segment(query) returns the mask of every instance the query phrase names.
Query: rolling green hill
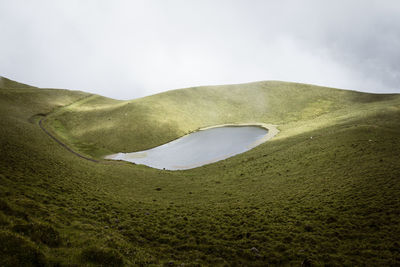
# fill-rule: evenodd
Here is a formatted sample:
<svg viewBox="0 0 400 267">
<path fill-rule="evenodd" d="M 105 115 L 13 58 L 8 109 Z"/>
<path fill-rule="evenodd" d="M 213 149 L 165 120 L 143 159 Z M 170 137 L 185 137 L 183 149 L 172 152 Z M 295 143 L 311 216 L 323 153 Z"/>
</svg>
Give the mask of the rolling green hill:
<svg viewBox="0 0 400 267">
<path fill-rule="evenodd" d="M 273 81 L 234 85 L 200 87 L 176 90 L 129 101 L 119 101 L 78 91 L 34 88 L 1 77 L 0 82 L 0 266 L 33 265 L 65 266 L 174 265 L 194 266 L 199 265 L 295 265 L 310 262 L 316 265 L 368 265 L 383 266 L 400 265 L 400 94 L 370 94 L 302 84 Z M 163 171 L 136 164 L 103 160 L 104 155 L 117 152 L 130 152 L 154 147 L 202 127 L 216 124 L 262 122 L 276 125 L 281 132 L 269 141 L 247 152 L 216 163 L 185 171 Z M 71 149 L 94 161 L 77 156 L 55 141 L 51 136 L 66 144 Z"/>
</svg>

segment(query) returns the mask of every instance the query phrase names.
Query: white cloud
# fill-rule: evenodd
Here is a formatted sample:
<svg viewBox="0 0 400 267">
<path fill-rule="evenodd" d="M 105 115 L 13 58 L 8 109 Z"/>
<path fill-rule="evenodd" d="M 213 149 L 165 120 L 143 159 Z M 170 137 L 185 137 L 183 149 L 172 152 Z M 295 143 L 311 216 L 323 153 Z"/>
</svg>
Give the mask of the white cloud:
<svg viewBox="0 0 400 267">
<path fill-rule="evenodd" d="M 400 42 L 400 21 L 399 17 L 400 5 L 395 1 L 342 1 L 255 1 L 181 1 L 177 0 L 163 1 L 43 1 L 2 0 L 0 4 L 0 63 L 0 75 L 39 86 L 86 90 L 119 99 L 134 98 L 170 89 L 202 85 L 247 82 L 259 80 L 287 80 L 374 92 L 400 92 L 400 54 L 398 50 Z"/>
</svg>

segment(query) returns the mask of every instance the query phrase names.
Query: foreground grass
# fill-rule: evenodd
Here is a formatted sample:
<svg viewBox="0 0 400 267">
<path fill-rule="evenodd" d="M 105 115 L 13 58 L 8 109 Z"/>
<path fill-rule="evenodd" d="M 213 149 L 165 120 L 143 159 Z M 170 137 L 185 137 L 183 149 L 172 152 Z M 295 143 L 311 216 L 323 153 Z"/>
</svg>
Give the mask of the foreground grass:
<svg viewBox="0 0 400 267">
<path fill-rule="evenodd" d="M 193 88 L 173 91 L 131 101 L 117 101 L 77 91 L 38 89 L 3 79 L 0 100 L 0 148 L 0 265 L 163 265 L 267 265 L 299 265 L 306 259 L 316 265 L 400 265 L 400 213 L 400 159 L 400 97 L 396 95 L 374 95 L 292 83 L 268 82 L 229 86 Z M 223 123 L 258 122 L 277 124 L 281 132 L 275 138 L 248 152 L 217 163 L 186 171 L 161 171 L 134 164 L 104 164 L 91 162 L 75 156 L 46 135 L 37 125 L 37 121 L 45 116 L 44 126 L 80 153 L 99 159 L 108 152 L 133 151 L 152 147 L 204 126 Z"/>
</svg>

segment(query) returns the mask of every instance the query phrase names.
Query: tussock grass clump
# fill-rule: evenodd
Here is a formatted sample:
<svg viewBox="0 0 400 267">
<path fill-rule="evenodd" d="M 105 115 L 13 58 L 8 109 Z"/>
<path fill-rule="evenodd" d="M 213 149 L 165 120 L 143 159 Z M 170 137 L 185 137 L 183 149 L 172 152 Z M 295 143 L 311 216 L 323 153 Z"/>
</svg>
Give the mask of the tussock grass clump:
<svg viewBox="0 0 400 267">
<path fill-rule="evenodd" d="M 19 208 L 20 209 L 17 209 L 9 205 L 7 201 L 0 199 L 0 209 L 4 214 L 13 216 L 24 219 L 27 219 L 27 214 Z"/>
<path fill-rule="evenodd" d="M 13 212 L 12 208 L 11 208 L 5 200 L 0 199 L 0 210 L 7 214 L 12 214 Z"/>
<path fill-rule="evenodd" d="M 44 255 L 33 242 L 30 241 L 23 237 L 11 232 L 7 231 L 0 231 L 0 266 L 8 267 L 23 266 L 45 266 L 46 262 Z"/>
<path fill-rule="evenodd" d="M 54 229 L 51 225 L 40 223 L 31 223 L 27 224 L 17 224 L 12 227 L 12 230 L 16 232 L 24 235 L 30 237 L 32 241 L 36 242 L 40 242 L 51 247 L 56 247 L 60 245 L 61 243 L 61 239 L 60 235 L 57 230 Z"/>
<path fill-rule="evenodd" d="M 100 266 L 112 266 L 114 267 L 123 266 L 123 257 L 116 250 L 109 248 L 89 247 L 82 250 L 81 255 L 83 261 L 92 263 L 97 264 Z"/>
<path fill-rule="evenodd" d="M 10 224 L 10 222 L 7 216 L 3 214 L 5 213 L 1 212 L 0 213 L 0 226 L 5 226 Z"/>
</svg>

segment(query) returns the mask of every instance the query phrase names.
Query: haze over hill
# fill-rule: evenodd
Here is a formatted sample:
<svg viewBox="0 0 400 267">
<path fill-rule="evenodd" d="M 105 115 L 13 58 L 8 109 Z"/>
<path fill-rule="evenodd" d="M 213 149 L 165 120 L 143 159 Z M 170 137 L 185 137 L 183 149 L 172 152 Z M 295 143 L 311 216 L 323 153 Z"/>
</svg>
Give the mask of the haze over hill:
<svg viewBox="0 0 400 267">
<path fill-rule="evenodd" d="M 74 265 L 132 266 L 143 265 L 250 265 L 254 266 L 277 265 L 351 265 L 394 266 L 400 264 L 399 248 L 400 230 L 400 158 L 400 94 L 372 94 L 294 83 L 271 81 L 234 85 L 196 87 L 176 90 L 129 101 L 120 101 L 79 91 L 42 89 L 0 78 L 0 266 L 39 265 L 69 266 Z M 102 158 L 106 153 L 145 149 L 158 145 L 201 127 L 216 124 L 250 122 L 275 123 L 281 132 L 270 140 L 247 152 L 222 161 L 185 171 L 165 171 L 123 162 L 112 162 Z"/>
</svg>

